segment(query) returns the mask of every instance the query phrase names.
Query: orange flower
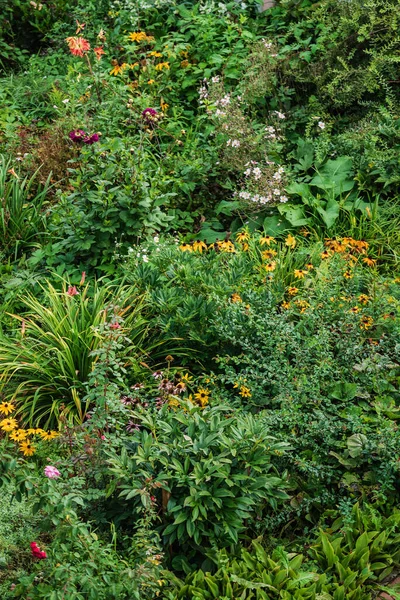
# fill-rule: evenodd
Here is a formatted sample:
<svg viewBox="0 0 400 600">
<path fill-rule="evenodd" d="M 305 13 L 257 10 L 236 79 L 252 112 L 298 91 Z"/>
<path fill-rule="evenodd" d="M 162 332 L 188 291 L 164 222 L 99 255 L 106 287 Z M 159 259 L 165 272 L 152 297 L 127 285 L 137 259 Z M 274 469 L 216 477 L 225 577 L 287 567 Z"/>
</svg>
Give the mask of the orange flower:
<svg viewBox="0 0 400 600">
<path fill-rule="evenodd" d="M 234 303 L 241 303 L 243 301 L 241 297 L 238 293 L 233 293 L 231 296 L 231 301 Z"/>
<path fill-rule="evenodd" d="M 71 54 L 78 56 L 84 56 L 85 53 L 89 51 L 90 47 L 89 42 L 85 39 L 81 37 L 67 37 L 66 41 L 69 47 Z"/>
<path fill-rule="evenodd" d="M 363 261 L 366 265 L 371 267 L 375 265 L 377 261 L 368 257 L 364 257 L 363 260 Z"/>
<path fill-rule="evenodd" d="M 100 60 L 102 55 L 106 53 L 105 52 L 104 50 L 101 46 L 93 49 L 93 51 L 95 54 L 97 60 Z"/>
</svg>

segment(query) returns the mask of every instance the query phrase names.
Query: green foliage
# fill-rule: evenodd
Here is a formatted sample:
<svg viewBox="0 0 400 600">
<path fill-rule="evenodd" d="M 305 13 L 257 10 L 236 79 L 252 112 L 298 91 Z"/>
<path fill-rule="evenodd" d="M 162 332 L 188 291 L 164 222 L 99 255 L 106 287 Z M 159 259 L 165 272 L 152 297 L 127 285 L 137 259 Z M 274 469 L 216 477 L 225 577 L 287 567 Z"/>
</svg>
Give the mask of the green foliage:
<svg viewBox="0 0 400 600">
<path fill-rule="evenodd" d="M 246 521 L 268 506 L 275 508 L 288 495 L 283 491 L 284 482 L 278 474 L 274 473 L 273 454 L 287 450 L 287 444 L 276 442 L 268 430 L 262 427 L 258 420 L 250 416 L 241 417 L 218 407 L 203 412 L 198 408 L 188 404 L 185 413 L 179 410 L 176 414 L 168 409 L 156 414 L 134 414 L 143 428 L 140 432 L 135 433 L 120 456 L 110 456 L 111 469 L 116 479 L 112 489 L 116 487 L 120 490 L 120 496 L 138 506 L 145 481 L 151 480 L 164 490 L 163 511 L 162 535 L 166 544 L 173 544 L 176 540 L 182 549 L 190 540 L 198 550 L 226 540 L 226 544 L 238 541 L 239 535 L 245 531 Z"/>
<path fill-rule="evenodd" d="M 70 420 L 82 421 L 90 404 L 82 401 L 83 385 L 89 377 L 95 358 L 94 354 L 107 330 L 119 321 L 117 311 L 127 307 L 127 300 L 132 290 L 120 290 L 119 296 L 115 287 L 95 284 L 92 292 L 87 284 L 79 290 L 68 288 L 64 287 L 60 293 L 49 283 L 47 288 L 43 288 L 43 303 L 30 294 L 23 299 L 24 314 L 12 316 L 21 326 L 20 331 L 13 331 L 13 336 L 2 334 L 0 345 L 0 362 L 2 366 L 1 386 L 4 397 L 10 401 L 21 398 L 19 409 L 25 420 L 34 423 L 53 421 L 62 414 Z M 133 308 L 128 306 L 127 323 L 136 342 L 140 342 L 146 330 L 146 325 L 140 313 L 142 301 L 138 297 Z M 116 309 L 116 302 L 121 302 L 120 307 Z"/>
<path fill-rule="evenodd" d="M 45 212 L 50 181 L 48 179 L 44 186 L 37 185 L 37 173 L 23 179 L 12 169 L 12 160 L 6 160 L 3 155 L 0 160 L 0 195 L 1 199 L 0 212 L 0 256 L 2 260 L 10 258 L 15 260 L 25 252 L 31 252 L 46 238 L 46 216 Z"/>
</svg>

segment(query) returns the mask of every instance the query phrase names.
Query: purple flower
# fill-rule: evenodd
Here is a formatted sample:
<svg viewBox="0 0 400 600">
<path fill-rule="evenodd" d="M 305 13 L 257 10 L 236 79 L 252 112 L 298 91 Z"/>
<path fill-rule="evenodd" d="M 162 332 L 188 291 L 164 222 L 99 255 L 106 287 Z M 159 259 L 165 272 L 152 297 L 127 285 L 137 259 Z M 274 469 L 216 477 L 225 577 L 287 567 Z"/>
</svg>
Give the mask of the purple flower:
<svg viewBox="0 0 400 600">
<path fill-rule="evenodd" d="M 158 113 L 155 109 L 151 108 L 146 108 L 142 113 L 142 117 L 146 122 L 148 126 L 154 126 L 158 118 Z"/>
<path fill-rule="evenodd" d="M 81 142 L 87 134 L 82 130 L 74 130 L 69 133 L 69 135 L 70 139 L 74 142 L 77 143 Z"/>
<path fill-rule="evenodd" d="M 46 466 L 44 470 L 44 472 L 45 476 L 51 479 L 53 479 L 57 478 L 61 476 L 61 474 L 57 468 L 53 466 Z"/>
<path fill-rule="evenodd" d="M 99 141 L 100 137 L 99 133 L 90 134 L 82 130 L 74 130 L 69 133 L 69 138 L 75 143 L 82 143 L 90 145 L 94 143 Z"/>
</svg>

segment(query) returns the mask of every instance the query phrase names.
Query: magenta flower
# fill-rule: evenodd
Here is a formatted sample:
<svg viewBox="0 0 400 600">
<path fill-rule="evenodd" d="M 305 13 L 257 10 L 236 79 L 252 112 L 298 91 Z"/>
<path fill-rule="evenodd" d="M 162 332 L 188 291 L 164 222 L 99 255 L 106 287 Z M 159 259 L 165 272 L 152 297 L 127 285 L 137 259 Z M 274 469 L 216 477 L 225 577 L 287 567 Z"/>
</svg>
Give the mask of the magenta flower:
<svg viewBox="0 0 400 600">
<path fill-rule="evenodd" d="M 46 559 L 47 557 L 47 555 L 45 551 L 40 550 L 36 542 L 31 542 L 30 544 L 32 555 L 35 558 L 42 559 Z"/>
<path fill-rule="evenodd" d="M 74 130 L 69 133 L 69 138 L 75 143 L 83 143 L 89 145 L 99 141 L 100 137 L 100 133 L 89 134 L 83 130 Z"/>
<path fill-rule="evenodd" d="M 57 468 L 49 465 L 45 467 L 44 472 L 45 476 L 51 479 L 53 479 L 57 478 L 61 476 L 61 474 Z"/>
<path fill-rule="evenodd" d="M 157 121 L 158 117 L 158 113 L 155 109 L 151 108 L 147 108 L 141 113 L 142 118 L 146 121 L 147 125 L 150 126 L 154 127 Z"/>
</svg>

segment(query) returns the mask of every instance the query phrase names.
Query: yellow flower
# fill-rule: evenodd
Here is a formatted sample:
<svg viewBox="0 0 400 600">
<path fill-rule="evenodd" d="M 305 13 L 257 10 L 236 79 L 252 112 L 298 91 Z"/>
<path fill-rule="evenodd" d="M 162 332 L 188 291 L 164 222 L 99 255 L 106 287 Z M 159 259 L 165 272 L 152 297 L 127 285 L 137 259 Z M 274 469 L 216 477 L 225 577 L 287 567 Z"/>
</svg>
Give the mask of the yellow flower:
<svg viewBox="0 0 400 600">
<path fill-rule="evenodd" d="M 169 106 L 169 105 L 162 100 L 161 99 L 160 104 L 162 112 L 166 112 Z"/>
<path fill-rule="evenodd" d="M 168 62 L 160 62 L 162 63 L 158 63 L 155 67 L 156 70 L 161 71 L 164 69 L 169 70 L 170 68 L 170 66 Z"/>
<path fill-rule="evenodd" d="M 351 308 L 349 312 L 356 314 L 360 312 L 360 308 L 357 306 L 355 306 Z"/>
<path fill-rule="evenodd" d="M 34 428 L 30 428 L 26 430 L 28 436 L 31 435 L 36 435 L 36 431 L 38 431 Z"/>
<path fill-rule="evenodd" d="M 349 279 L 353 278 L 354 276 L 354 274 L 349 270 L 347 270 L 343 275 L 344 278 Z"/>
<path fill-rule="evenodd" d="M 366 305 L 369 301 L 370 299 L 366 294 L 362 294 L 358 296 L 358 302 L 361 304 Z"/>
<path fill-rule="evenodd" d="M 250 235 L 248 231 L 246 230 L 239 232 L 236 235 L 236 240 L 239 242 L 244 242 L 249 240 L 250 239 Z"/>
<path fill-rule="evenodd" d="M 305 270 L 297 269 L 298 270 L 294 270 L 294 274 L 296 278 L 300 279 L 304 278 L 306 274 L 308 274 L 309 273 Z"/>
<path fill-rule="evenodd" d="M 304 313 L 306 310 L 306 309 L 310 307 L 310 304 L 306 301 L 301 299 L 297 299 L 296 301 L 295 299 L 295 303 L 300 309 L 300 313 Z"/>
<path fill-rule="evenodd" d="M 155 80 L 153 79 L 151 79 L 147 81 L 148 85 L 153 85 L 155 82 Z"/>
<path fill-rule="evenodd" d="M 360 321 L 360 328 L 366 330 L 373 326 L 373 321 L 372 317 L 368 316 L 363 316 Z"/>
<path fill-rule="evenodd" d="M 298 289 L 297 287 L 289 287 L 288 290 L 288 294 L 291 296 L 293 296 L 297 294 L 299 290 Z"/>
<path fill-rule="evenodd" d="M 123 72 L 126 67 L 124 66 L 125 62 L 123 65 L 115 65 L 111 71 L 110 70 L 110 75 L 114 75 L 114 76 L 118 75 Z"/>
<path fill-rule="evenodd" d="M 39 428 L 38 427 L 35 431 L 35 435 L 39 435 L 41 436 L 46 432 L 43 429 Z"/>
<path fill-rule="evenodd" d="M 45 441 L 49 441 L 59 436 L 59 433 L 55 431 L 45 432 L 47 431 L 42 430 L 42 431 L 40 434 L 41 438 Z"/>
<path fill-rule="evenodd" d="M 197 251 L 201 253 L 202 253 L 204 249 L 207 250 L 207 245 L 202 241 L 198 241 L 198 240 L 193 242 L 193 249 L 196 253 Z"/>
<path fill-rule="evenodd" d="M 245 253 L 246 252 L 249 250 L 249 244 L 246 242 L 245 241 L 242 245 L 242 249 Z"/>
<path fill-rule="evenodd" d="M 249 388 L 243 385 L 240 386 L 239 395 L 242 395 L 240 396 L 245 397 L 249 398 L 252 396 L 251 391 Z"/>
<path fill-rule="evenodd" d="M 233 253 L 237 252 L 236 251 L 234 244 L 229 240 L 226 241 L 218 242 L 217 243 L 218 249 L 224 252 Z"/>
<path fill-rule="evenodd" d="M 157 51 L 153 51 L 149 53 L 149 56 L 152 56 L 158 58 L 162 57 L 162 53 L 161 53 Z"/>
<path fill-rule="evenodd" d="M 170 408 L 175 408 L 179 407 L 180 404 L 178 399 L 171 397 L 168 402 L 168 406 L 172 407 Z"/>
<path fill-rule="evenodd" d="M 277 253 L 275 250 L 271 249 L 267 250 L 266 250 L 261 253 L 262 258 L 266 260 L 270 259 L 277 255 Z"/>
<path fill-rule="evenodd" d="M 314 269 L 314 267 L 312 263 L 309 263 L 305 265 L 306 267 L 309 271 Z"/>
<path fill-rule="evenodd" d="M 23 429 L 17 429 L 19 430 L 14 430 L 10 435 L 10 439 L 14 440 L 15 441 L 20 441 L 24 440 L 27 436 L 27 434 L 25 430 Z"/>
<path fill-rule="evenodd" d="M 191 377 L 189 373 L 186 373 L 181 376 L 181 379 L 188 382 L 192 381 L 193 377 Z"/>
<path fill-rule="evenodd" d="M 234 303 L 241 303 L 243 301 L 241 297 L 238 293 L 233 293 L 231 296 L 231 301 Z"/>
<path fill-rule="evenodd" d="M 368 257 L 364 257 L 363 260 L 364 263 L 368 266 L 375 266 L 375 265 L 377 261 Z"/>
<path fill-rule="evenodd" d="M 21 443 L 19 447 L 20 451 L 23 452 L 24 456 L 31 456 L 35 453 L 36 449 L 29 440 L 26 440 Z"/>
<path fill-rule="evenodd" d="M 270 272 L 274 271 L 276 267 L 276 263 L 275 261 L 271 261 L 271 262 L 265 264 L 264 267 L 266 271 Z"/>
<path fill-rule="evenodd" d="M 130 70 L 131 69 L 133 69 L 138 66 L 139 66 L 139 63 L 137 62 L 134 63 L 129 65 Z"/>
<path fill-rule="evenodd" d="M 285 240 L 285 245 L 293 249 L 296 245 L 297 242 L 296 241 L 295 237 L 293 237 L 290 233 Z"/>
<path fill-rule="evenodd" d="M 267 235 L 262 237 L 259 240 L 260 245 L 268 245 L 268 247 L 271 243 L 275 243 L 276 241 L 274 237 Z"/>
<path fill-rule="evenodd" d="M 5 431 L 8 432 L 12 431 L 17 428 L 18 424 L 16 419 L 12 418 L 8 418 L 1 421 L 0 422 L 0 428 Z"/>
<path fill-rule="evenodd" d="M 331 252 L 327 251 L 329 250 L 324 250 L 320 255 L 322 259 L 327 259 L 331 257 L 332 256 Z"/>
<path fill-rule="evenodd" d="M 201 407 L 203 407 L 207 405 L 209 401 L 210 390 L 203 388 L 199 388 L 198 392 L 194 394 L 194 397 L 197 401 Z"/>
<path fill-rule="evenodd" d="M 148 37 L 146 33 L 142 31 L 138 31 L 140 32 L 134 32 L 130 33 L 128 37 L 129 39 L 130 40 L 134 42 L 140 42 L 147 39 L 147 37 Z"/>
<path fill-rule="evenodd" d="M 284 301 L 283 303 L 282 301 L 281 307 L 286 310 L 287 310 L 291 307 L 291 303 L 286 301 Z"/>
<path fill-rule="evenodd" d="M 15 410 L 15 406 L 12 403 L 8 402 L 4 402 L 0 404 L 0 413 L 5 413 L 3 414 L 7 415 L 11 413 Z"/>
<path fill-rule="evenodd" d="M 179 246 L 179 247 L 181 251 L 186 252 L 193 252 L 193 248 L 190 244 L 186 243 L 184 243 Z"/>
</svg>

